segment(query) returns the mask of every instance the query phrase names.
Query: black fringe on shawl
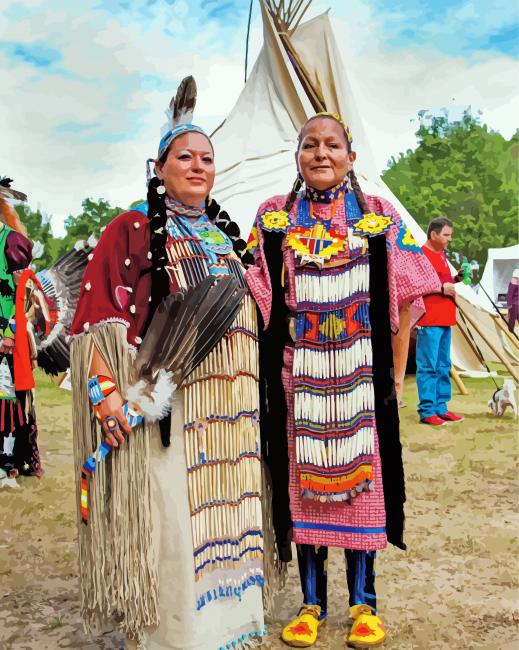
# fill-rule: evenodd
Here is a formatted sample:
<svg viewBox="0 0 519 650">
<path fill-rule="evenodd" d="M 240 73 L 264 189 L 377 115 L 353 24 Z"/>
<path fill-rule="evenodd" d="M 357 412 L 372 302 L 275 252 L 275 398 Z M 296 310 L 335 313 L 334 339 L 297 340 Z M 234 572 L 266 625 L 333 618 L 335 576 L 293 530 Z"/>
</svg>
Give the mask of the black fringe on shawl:
<svg viewBox="0 0 519 650">
<path fill-rule="evenodd" d="M 389 305 L 389 294 L 387 264 L 387 251 L 385 234 L 369 238 L 370 271 L 370 319 L 372 331 L 373 374 L 375 397 L 375 411 L 381 460 L 386 514 L 386 530 L 388 542 L 405 551 L 406 546 L 403 540 L 405 517 L 404 513 L 405 493 L 405 481 L 399 427 L 398 407 L 394 383 L 393 362 Z"/>
<path fill-rule="evenodd" d="M 258 308 L 260 395 L 260 426 L 262 451 L 262 457 L 270 472 L 272 488 L 272 513 L 279 558 L 282 562 L 290 562 L 292 558 L 290 534 L 292 527 L 292 521 L 289 504 L 289 468 L 288 441 L 286 429 L 287 415 L 287 406 L 281 373 L 283 365 L 283 351 L 286 344 L 291 342 L 288 329 L 288 310 L 286 306 L 281 279 L 283 262 L 281 251 L 284 233 L 264 231 L 264 248 L 273 292 L 270 322 L 266 331 L 260 311 Z"/>
</svg>

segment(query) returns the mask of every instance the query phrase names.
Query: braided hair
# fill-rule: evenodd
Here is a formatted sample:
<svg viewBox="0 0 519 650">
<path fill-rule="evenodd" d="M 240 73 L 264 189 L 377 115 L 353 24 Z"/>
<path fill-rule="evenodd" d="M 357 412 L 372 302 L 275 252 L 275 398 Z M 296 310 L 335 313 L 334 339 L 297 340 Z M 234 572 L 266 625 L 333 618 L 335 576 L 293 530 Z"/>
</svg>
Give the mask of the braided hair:
<svg viewBox="0 0 519 650">
<path fill-rule="evenodd" d="M 212 198 L 208 197 L 206 200 L 206 213 L 209 219 L 223 232 L 228 236 L 232 243 L 234 252 L 241 260 L 244 266 L 248 267 L 254 263 L 254 259 L 252 255 L 246 248 L 247 244 L 241 237 L 241 232 L 238 224 L 230 218 L 229 214 L 224 210 L 220 210 L 220 205 Z"/>
<path fill-rule="evenodd" d="M 337 117 L 330 113 L 320 113 L 309 118 L 301 130 L 298 136 L 298 141 L 297 152 L 299 152 L 302 143 L 304 131 L 309 123 L 316 119 L 331 119 L 338 123 L 342 128 L 344 136 L 346 141 L 348 154 L 352 152 L 352 146 L 351 141 L 347 134 L 347 128 L 338 116 Z M 352 168 L 347 175 L 356 198 L 360 209 L 363 214 L 369 213 L 370 211 L 367 206 L 364 195 L 361 188 L 355 173 Z M 298 173 L 298 178 L 287 200 L 285 209 L 288 213 L 286 206 L 290 205 L 291 208 L 295 200 L 298 189 L 294 194 L 294 189 L 299 179 L 302 185 L 302 178 L 300 173 Z"/>
<path fill-rule="evenodd" d="M 152 277 L 151 289 L 150 319 L 161 302 L 169 293 L 169 276 L 165 268 L 167 260 L 166 246 L 167 234 L 166 225 L 167 219 L 165 199 L 166 193 L 159 194 L 157 191 L 162 182 L 159 178 L 153 177 L 149 182 L 147 195 L 148 207 L 148 218 L 150 222 L 150 249 L 148 256 L 152 264 L 151 279 Z"/>
<path fill-rule="evenodd" d="M 287 214 L 291 211 L 297 197 L 299 191 L 303 185 L 304 181 L 302 176 L 298 171 L 298 174 L 291 190 L 288 196 L 283 209 Z"/>
</svg>

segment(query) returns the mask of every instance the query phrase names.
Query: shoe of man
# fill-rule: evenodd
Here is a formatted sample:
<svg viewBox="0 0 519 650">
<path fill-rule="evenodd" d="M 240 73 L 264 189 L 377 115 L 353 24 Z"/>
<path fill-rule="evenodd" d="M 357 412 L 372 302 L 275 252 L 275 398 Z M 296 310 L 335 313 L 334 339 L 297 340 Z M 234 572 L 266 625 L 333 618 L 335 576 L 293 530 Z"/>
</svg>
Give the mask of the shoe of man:
<svg viewBox="0 0 519 650">
<path fill-rule="evenodd" d="M 300 610 L 297 617 L 283 629 L 281 636 L 282 640 L 288 645 L 292 647 L 308 647 L 312 645 L 316 642 L 318 629 L 326 619 L 319 620 L 321 609 L 319 605 L 303 605 Z"/>
<path fill-rule="evenodd" d="M 420 420 L 421 423 L 434 426 L 444 426 L 446 423 L 446 421 L 440 417 L 436 415 L 432 415 L 434 416 L 429 416 Z"/>
<path fill-rule="evenodd" d="M 386 637 L 385 627 L 380 617 L 374 614 L 371 608 L 366 605 L 357 605 L 350 608 L 350 617 L 354 619 L 353 625 L 347 639 L 348 646 L 355 648 L 372 648 L 380 645 L 385 641 Z"/>
<path fill-rule="evenodd" d="M 445 413 L 440 415 L 439 417 L 446 422 L 462 422 L 464 419 L 464 417 L 460 415 L 454 413 L 450 411 L 448 411 Z"/>
</svg>

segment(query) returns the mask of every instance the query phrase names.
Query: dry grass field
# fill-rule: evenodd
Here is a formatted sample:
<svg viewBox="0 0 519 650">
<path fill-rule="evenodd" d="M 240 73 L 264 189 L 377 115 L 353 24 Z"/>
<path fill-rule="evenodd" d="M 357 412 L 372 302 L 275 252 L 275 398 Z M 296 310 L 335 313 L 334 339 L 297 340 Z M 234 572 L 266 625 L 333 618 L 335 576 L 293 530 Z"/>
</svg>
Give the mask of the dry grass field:
<svg viewBox="0 0 519 650">
<path fill-rule="evenodd" d="M 415 379 L 409 376 L 406 387 L 407 408 L 401 411 L 407 479 L 407 553 L 391 548 L 378 554 L 377 585 L 380 613 L 387 623 L 389 638 L 385 646 L 388 650 L 484 649 L 505 650 L 519 649 L 519 608 L 518 565 L 519 497 L 517 469 L 517 424 L 509 413 L 502 419 L 493 419 L 485 405 L 493 391 L 490 380 L 468 380 L 469 397 L 456 396 L 451 406 L 466 415 L 465 423 L 434 429 L 417 424 Z M 46 472 L 42 479 L 21 479 L 19 489 L 0 489 L 0 650 L 115 649 L 123 647 L 122 639 L 111 630 L 96 638 L 86 639 L 80 628 L 76 560 L 70 394 L 54 388 L 42 375 L 38 375 L 38 420 L 42 463 Z M 345 575 L 339 551 L 332 551 L 330 569 L 330 618 L 322 630 L 315 650 L 334 650 L 345 647 Z M 264 648 L 273 650 L 285 647 L 279 639 L 280 628 L 293 615 L 300 601 L 296 567 L 291 565 L 289 582 L 277 599 L 274 619 L 269 622 L 269 636 Z"/>
</svg>

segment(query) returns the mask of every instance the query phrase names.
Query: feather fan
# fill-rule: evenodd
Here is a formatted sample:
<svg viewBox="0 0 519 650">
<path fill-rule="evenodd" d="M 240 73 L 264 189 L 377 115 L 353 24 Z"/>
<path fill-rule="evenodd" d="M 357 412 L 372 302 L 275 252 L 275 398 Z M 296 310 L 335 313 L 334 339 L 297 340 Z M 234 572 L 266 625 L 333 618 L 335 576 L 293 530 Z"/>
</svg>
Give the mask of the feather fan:
<svg viewBox="0 0 519 650">
<path fill-rule="evenodd" d="M 196 286 L 169 296 L 162 301 L 154 315 L 135 361 L 135 367 L 142 389 L 149 397 L 160 373 L 167 373 L 170 378 L 172 386 L 180 386 L 186 377 L 203 361 L 229 328 L 240 309 L 245 290 L 240 289 L 237 281 L 230 277 L 217 280 L 213 277 L 209 276 Z M 168 399 L 155 409 L 167 414 L 174 391 L 173 387 Z M 129 388 L 130 402 L 140 404 L 133 390 Z M 139 410 L 151 419 L 145 408 L 140 407 Z"/>
</svg>

